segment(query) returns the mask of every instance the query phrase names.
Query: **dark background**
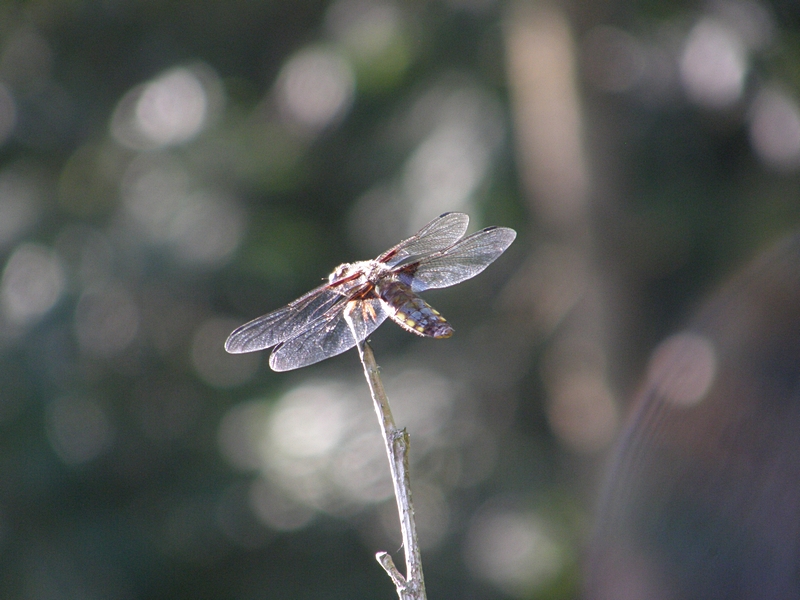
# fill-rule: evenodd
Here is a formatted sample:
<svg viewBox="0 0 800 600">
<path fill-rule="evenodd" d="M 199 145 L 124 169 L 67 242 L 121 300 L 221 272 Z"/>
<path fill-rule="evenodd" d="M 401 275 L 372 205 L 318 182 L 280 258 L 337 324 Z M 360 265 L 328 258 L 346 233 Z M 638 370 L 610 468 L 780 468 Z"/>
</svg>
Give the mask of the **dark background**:
<svg viewBox="0 0 800 600">
<path fill-rule="evenodd" d="M 221 345 L 233 327 L 302 295 L 341 262 L 371 258 L 448 209 L 471 213 L 473 230 L 490 224 L 514 227 L 518 240 L 493 266 L 472 281 L 425 296 L 456 328 L 450 341 L 421 340 L 388 323 L 371 337 L 399 423 L 411 432 L 414 488 L 430 598 L 573 598 L 580 588 L 580 567 L 604 468 L 652 349 L 737 267 L 791 231 L 800 220 L 800 48 L 798 7 L 792 2 L 581 2 L 550 4 L 478 0 L 384 1 L 36 1 L 0 4 L 0 597 L 21 599 L 392 598 L 396 592 L 372 555 L 386 549 L 402 564 L 396 516 L 376 424 L 355 351 L 296 372 L 271 373 L 266 354 L 226 356 Z"/>
</svg>

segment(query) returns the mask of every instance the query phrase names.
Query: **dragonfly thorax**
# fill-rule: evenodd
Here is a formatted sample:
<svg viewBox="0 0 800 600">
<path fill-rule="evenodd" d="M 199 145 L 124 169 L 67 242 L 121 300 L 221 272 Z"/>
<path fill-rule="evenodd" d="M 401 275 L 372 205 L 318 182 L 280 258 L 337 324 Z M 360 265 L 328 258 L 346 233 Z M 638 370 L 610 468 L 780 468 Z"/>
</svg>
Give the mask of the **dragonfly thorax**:
<svg viewBox="0 0 800 600">
<path fill-rule="evenodd" d="M 383 276 L 391 273 L 391 268 L 384 263 L 374 260 L 368 260 L 351 263 L 344 263 L 338 266 L 329 276 L 329 283 L 334 283 L 343 279 L 351 279 L 355 282 L 362 283 L 369 281 L 374 283 Z"/>
</svg>

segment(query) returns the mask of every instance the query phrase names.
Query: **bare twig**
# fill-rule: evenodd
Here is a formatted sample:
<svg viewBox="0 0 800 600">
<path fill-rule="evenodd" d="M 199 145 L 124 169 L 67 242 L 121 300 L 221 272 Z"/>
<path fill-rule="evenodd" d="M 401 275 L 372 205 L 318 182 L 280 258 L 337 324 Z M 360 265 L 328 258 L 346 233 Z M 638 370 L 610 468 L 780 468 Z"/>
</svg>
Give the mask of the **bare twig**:
<svg viewBox="0 0 800 600">
<path fill-rule="evenodd" d="M 390 555 L 385 552 L 378 552 L 375 557 L 393 580 L 400 600 L 426 600 L 421 558 L 417 537 L 411 494 L 408 457 L 409 437 L 405 429 L 398 429 L 394 422 L 387 397 L 380 376 L 379 369 L 370 346 L 364 341 L 357 344 L 359 354 L 381 428 L 390 465 L 390 469 L 399 512 L 402 537 L 406 561 L 406 577 L 398 571 Z M 345 310 L 345 316 L 356 339 L 359 339 L 349 313 Z"/>
</svg>

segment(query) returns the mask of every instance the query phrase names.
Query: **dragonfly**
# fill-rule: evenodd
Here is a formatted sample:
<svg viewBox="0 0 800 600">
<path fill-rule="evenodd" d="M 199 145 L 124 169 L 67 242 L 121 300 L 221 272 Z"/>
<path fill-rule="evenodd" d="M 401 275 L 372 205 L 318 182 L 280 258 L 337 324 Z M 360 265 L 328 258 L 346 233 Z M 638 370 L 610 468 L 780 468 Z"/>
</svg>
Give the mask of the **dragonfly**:
<svg viewBox="0 0 800 600">
<path fill-rule="evenodd" d="M 269 362 L 274 371 L 286 371 L 310 365 L 344 352 L 362 342 L 388 318 L 409 332 L 429 338 L 449 338 L 455 331 L 442 315 L 417 294 L 426 290 L 451 286 L 476 276 L 501 255 L 515 239 L 517 233 L 511 228 L 491 226 L 464 237 L 469 223 L 469 215 L 457 212 L 448 212 L 437 217 L 416 233 L 383 253 L 375 259 L 341 264 L 330 275 L 325 283 L 278 310 L 259 317 L 235 329 L 225 341 L 225 350 L 234 354 L 263 350 L 274 346 Z"/>
</svg>

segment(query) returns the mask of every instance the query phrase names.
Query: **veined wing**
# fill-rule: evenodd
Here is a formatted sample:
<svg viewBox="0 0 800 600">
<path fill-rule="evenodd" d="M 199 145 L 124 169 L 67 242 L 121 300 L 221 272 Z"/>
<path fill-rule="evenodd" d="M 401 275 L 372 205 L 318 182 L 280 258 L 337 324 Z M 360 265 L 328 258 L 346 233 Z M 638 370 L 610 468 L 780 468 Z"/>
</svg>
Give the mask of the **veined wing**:
<svg viewBox="0 0 800 600">
<path fill-rule="evenodd" d="M 309 327 L 316 321 L 326 315 L 337 302 L 346 300 L 344 296 L 327 283 L 311 291 L 280 309 L 257 318 L 235 329 L 225 342 L 225 349 L 230 353 L 243 353 L 265 349 L 296 336 Z"/>
<path fill-rule="evenodd" d="M 349 323 L 345 317 L 345 310 L 350 316 L 359 342 L 364 340 L 388 317 L 379 299 L 375 298 L 355 300 L 346 300 L 340 305 L 331 310 L 327 316 L 316 321 L 308 328 L 298 332 L 296 336 L 287 339 L 274 349 L 269 362 L 271 368 L 276 371 L 286 371 L 309 365 L 344 352 L 357 344 Z"/>
<path fill-rule="evenodd" d="M 411 263 L 407 267 L 411 279 L 411 287 L 414 292 L 420 292 L 427 289 L 447 287 L 473 277 L 482 271 L 505 251 L 515 239 L 516 233 L 513 229 L 501 227 L 488 227 L 457 242 L 450 247 L 420 260 L 418 264 Z"/>
<path fill-rule="evenodd" d="M 441 215 L 433 220 L 411 237 L 402 241 L 379 256 L 376 260 L 394 266 L 401 263 L 407 259 L 428 254 L 442 250 L 452 245 L 465 234 L 470 217 L 466 213 L 450 212 Z"/>
</svg>

